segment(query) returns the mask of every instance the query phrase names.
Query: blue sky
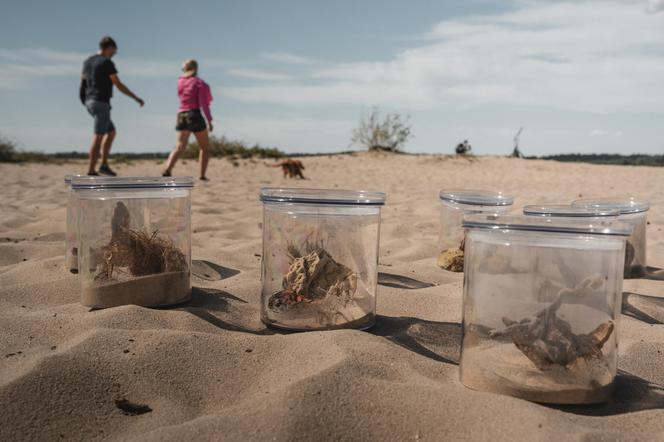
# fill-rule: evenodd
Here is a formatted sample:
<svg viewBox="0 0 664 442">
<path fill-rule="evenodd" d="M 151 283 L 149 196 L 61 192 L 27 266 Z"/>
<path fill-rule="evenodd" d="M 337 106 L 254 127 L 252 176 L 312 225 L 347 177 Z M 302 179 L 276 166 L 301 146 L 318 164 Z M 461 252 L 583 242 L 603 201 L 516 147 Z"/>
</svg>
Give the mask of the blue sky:
<svg viewBox="0 0 664 442">
<path fill-rule="evenodd" d="M 113 118 L 119 131 L 114 151 L 168 151 L 175 142 L 174 123 L 177 107 L 176 84 L 182 59 L 198 58 L 201 76 L 212 86 L 215 133 L 296 152 L 340 151 L 349 149 L 351 131 L 362 113 L 377 105 L 381 110 L 409 115 L 414 136 L 406 151 L 450 153 L 457 142 L 468 137 L 477 154 L 502 154 L 511 152 L 513 133 L 523 125 L 521 145 L 525 153 L 534 155 L 568 152 L 663 153 L 664 145 L 664 0 L 572 1 L 568 2 L 467 0 L 463 1 L 222 1 L 212 2 L 132 1 L 97 2 L 89 1 L 25 1 L 4 3 L 0 17 L 0 132 L 25 148 L 47 151 L 86 151 L 92 131 L 91 119 L 76 98 L 82 60 L 96 51 L 98 39 L 107 33 L 117 40 L 120 52 L 114 59 L 122 80 L 147 102 L 143 110 L 116 90 L 113 102 Z"/>
</svg>

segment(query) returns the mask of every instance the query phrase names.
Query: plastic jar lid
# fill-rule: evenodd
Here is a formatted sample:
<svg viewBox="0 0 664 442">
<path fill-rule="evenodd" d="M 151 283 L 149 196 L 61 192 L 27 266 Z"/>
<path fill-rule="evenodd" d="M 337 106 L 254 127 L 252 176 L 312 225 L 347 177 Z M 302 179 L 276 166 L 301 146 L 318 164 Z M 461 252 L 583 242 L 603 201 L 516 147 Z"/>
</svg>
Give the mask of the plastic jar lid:
<svg viewBox="0 0 664 442">
<path fill-rule="evenodd" d="M 82 178 L 87 177 L 90 179 L 98 178 L 96 177 L 79 174 L 68 174 L 64 176 L 64 183 L 68 185 L 71 184 L 72 179 L 75 178 Z"/>
<path fill-rule="evenodd" d="M 80 178 L 73 178 L 71 183 L 72 189 L 79 190 L 83 189 L 88 190 L 105 190 L 128 189 L 150 189 L 161 188 L 165 189 L 172 188 L 189 188 L 193 187 L 193 177 L 103 177 L 105 178 L 96 177 L 92 180 L 86 177 Z"/>
<path fill-rule="evenodd" d="M 386 198 L 386 194 L 382 192 L 326 189 L 275 188 L 267 187 L 260 190 L 260 199 L 262 202 L 275 203 L 287 203 L 327 205 L 350 205 L 373 206 L 381 206 L 385 204 Z"/>
<path fill-rule="evenodd" d="M 504 194 L 502 192 L 498 192 L 478 190 L 441 190 L 439 193 L 440 200 L 445 201 L 449 201 L 461 204 L 491 206 L 508 206 L 513 204 L 514 198 L 513 196 Z"/>
<path fill-rule="evenodd" d="M 649 210 L 650 206 L 649 202 L 641 200 L 642 201 L 637 200 L 633 197 L 626 197 L 624 198 L 612 198 L 582 199 L 573 201 L 571 205 L 578 207 L 583 207 L 596 208 L 604 210 L 609 209 L 616 209 L 622 214 L 628 214 L 645 212 Z"/>
<path fill-rule="evenodd" d="M 552 204 L 550 205 L 530 205 L 524 206 L 523 211 L 524 215 L 537 216 L 568 217 L 577 217 L 581 218 L 588 217 L 617 217 L 620 213 L 619 209 L 615 209 L 592 207 L 580 207 L 563 204 Z"/>
<path fill-rule="evenodd" d="M 626 222 L 602 220 L 593 221 L 554 217 L 538 217 L 518 215 L 500 215 L 492 214 L 488 215 L 478 214 L 464 216 L 463 227 L 473 229 L 510 230 L 543 232 L 623 236 L 630 236 L 634 227 Z"/>
</svg>

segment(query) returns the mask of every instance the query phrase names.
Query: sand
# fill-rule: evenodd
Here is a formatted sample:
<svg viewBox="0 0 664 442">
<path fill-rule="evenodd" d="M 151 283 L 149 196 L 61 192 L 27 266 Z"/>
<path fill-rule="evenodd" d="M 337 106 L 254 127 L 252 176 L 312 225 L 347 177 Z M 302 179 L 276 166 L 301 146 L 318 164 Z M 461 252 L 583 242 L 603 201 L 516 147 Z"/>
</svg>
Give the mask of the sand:
<svg viewBox="0 0 664 442">
<path fill-rule="evenodd" d="M 664 168 L 604 166 L 499 158 L 456 159 L 445 157 L 361 154 L 302 159 L 312 180 L 285 180 L 271 162 L 240 160 L 238 168 L 225 160 L 211 160 L 208 184 L 197 182 L 193 193 L 192 298 L 189 303 L 168 308 L 153 309 L 132 305 L 92 311 L 80 303 L 79 280 L 65 268 L 64 249 L 65 188 L 61 185 L 63 174 L 85 170 L 84 162 L 56 165 L 0 165 L 0 373 L 1 440 L 37 439 L 50 440 L 438 440 L 664 440 L 664 242 Z M 609 404 L 588 406 L 547 406 L 504 395 L 474 391 L 458 382 L 462 275 L 437 268 L 438 191 L 443 187 L 500 189 L 516 196 L 515 209 L 525 204 L 564 202 L 583 196 L 632 193 L 653 202 L 647 227 L 649 268 L 646 277 L 625 281 L 619 332 L 619 372 Z M 279 334 L 260 322 L 261 207 L 257 197 L 260 186 L 318 186 L 383 190 L 389 194 L 382 220 L 376 324 L 372 329 Z M 120 175 L 160 174 L 164 166 L 152 161 L 116 165 Z M 196 162 L 178 163 L 175 173 L 197 176 Z"/>
<path fill-rule="evenodd" d="M 190 276 L 188 270 L 179 272 L 168 272 L 135 277 L 123 281 L 109 282 L 92 282 L 81 289 L 81 302 L 84 306 L 92 308 L 107 308 L 130 304 L 153 307 L 167 306 L 184 302 L 190 299 L 191 294 L 190 283 Z"/>
<path fill-rule="evenodd" d="M 558 404 L 588 404 L 605 402 L 613 390 L 613 380 L 611 371 L 605 360 L 590 358 L 581 358 L 567 368 L 555 364 L 547 371 L 538 370 L 512 343 L 501 344 L 489 343 L 481 346 L 465 349 L 462 364 L 469 369 L 464 371 L 461 380 L 464 385 L 479 390 L 507 394 L 536 402 Z"/>
</svg>

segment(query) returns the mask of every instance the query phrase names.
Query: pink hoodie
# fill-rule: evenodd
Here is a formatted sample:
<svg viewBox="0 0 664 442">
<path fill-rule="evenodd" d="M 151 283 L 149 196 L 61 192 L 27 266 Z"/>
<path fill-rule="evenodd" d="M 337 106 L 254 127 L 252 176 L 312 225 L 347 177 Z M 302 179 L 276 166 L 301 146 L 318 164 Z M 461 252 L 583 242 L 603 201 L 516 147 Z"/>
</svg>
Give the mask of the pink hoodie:
<svg viewBox="0 0 664 442">
<path fill-rule="evenodd" d="M 178 94 L 180 101 L 178 112 L 182 112 L 197 109 L 202 110 L 208 122 L 212 122 L 212 118 L 209 107 L 212 98 L 210 87 L 204 81 L 196 76 L 187 77 L 183 76 L 178 79 Z"/>
</svg>

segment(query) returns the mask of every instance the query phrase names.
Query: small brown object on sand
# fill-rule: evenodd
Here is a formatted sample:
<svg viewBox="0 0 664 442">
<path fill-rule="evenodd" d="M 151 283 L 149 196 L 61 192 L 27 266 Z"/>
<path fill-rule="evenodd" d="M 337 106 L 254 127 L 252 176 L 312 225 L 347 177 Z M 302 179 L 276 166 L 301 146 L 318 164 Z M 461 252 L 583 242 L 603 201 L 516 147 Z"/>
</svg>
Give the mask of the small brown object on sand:
<svg viewBox="0 0 664 442">
<path fill-rule="evenodd" d="M 67 267 L 71 273 L 78 273 L 78 251 L 76 247 L 73 247 L 72 250 L 68 250 L 67 253 L 66 263 Z"/>
</svg>

